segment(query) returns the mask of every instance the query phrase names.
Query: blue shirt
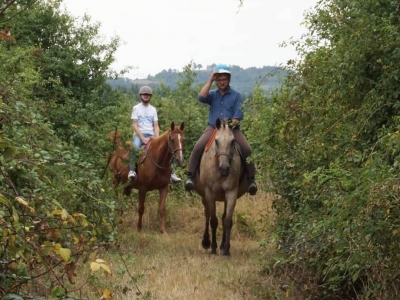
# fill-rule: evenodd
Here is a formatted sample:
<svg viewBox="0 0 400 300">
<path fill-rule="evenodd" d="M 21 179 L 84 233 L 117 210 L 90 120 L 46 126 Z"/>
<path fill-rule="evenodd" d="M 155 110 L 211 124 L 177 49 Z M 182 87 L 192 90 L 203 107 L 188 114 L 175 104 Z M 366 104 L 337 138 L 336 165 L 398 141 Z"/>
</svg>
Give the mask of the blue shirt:
<svg viewBox="0 0 400 300">
<path fill-rule="evenodd" d="M 203 103 L 210 105 L 209 115 L 207 124 L 215 128 L 216 119 L 219 118 L 222 120 L 225 119 L 234 119 L 243 120 L 243 114 L 241 110 L 241 107 L 243 103 L 243 99 L 242 95 L 238 92 L 229 87 L 227 92 L 223 96 L 218 89 L 214 90 L 210 90 L 207 97 L 205 98 L 199 95 L 198 96 L 198 100 Z"/>
</svg>

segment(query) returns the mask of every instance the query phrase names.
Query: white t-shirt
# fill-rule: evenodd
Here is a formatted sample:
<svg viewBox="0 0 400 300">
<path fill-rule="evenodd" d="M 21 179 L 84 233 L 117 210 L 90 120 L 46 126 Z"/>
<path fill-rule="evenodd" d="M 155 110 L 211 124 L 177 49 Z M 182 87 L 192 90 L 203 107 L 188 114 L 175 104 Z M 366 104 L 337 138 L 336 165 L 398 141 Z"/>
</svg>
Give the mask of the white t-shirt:
<svg viewBox="0 0 400 300">
<path fill-rule="evenodd" d="M 132 110 L 131 117 L 132 120 L 137 120 L 138 122 L 138 127 L 141 133 L 144 134 L 150 134 L 155 135 L 154 130 L 154 121 L 158 121 L 158 117 L 156 108 L 153 106 L 149 104 L 147 105 L 143 105 L 143 103 L 138 103 L 140 104 L 135 105 Z"/>
</svg>

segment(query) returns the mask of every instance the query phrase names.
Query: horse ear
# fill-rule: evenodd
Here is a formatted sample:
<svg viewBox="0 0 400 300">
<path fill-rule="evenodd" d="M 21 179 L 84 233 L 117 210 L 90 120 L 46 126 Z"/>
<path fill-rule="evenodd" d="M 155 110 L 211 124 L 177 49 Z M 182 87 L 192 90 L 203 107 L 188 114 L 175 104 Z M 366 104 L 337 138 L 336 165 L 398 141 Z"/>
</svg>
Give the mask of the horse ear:
<svg viewBox="0 0 400 300">
<path fill-rule="evenodd" d="M 219 117 L 218 119 L 217 117 L 216 124 L 217 129 L 220 129 L 221 125 L 221 121 Z"/>
<path fill-rule="evenodd" d="M 184 122 L 182 122 L 180 126 L 180 130 L 183 131 L 184 129 Z"/>
<path fill-rule="evenodd" d="M 175 125 L 173 121 L 172 121 L 171 126 L 171 130 L 172 132 L 175 128 Z"/>
</svg>

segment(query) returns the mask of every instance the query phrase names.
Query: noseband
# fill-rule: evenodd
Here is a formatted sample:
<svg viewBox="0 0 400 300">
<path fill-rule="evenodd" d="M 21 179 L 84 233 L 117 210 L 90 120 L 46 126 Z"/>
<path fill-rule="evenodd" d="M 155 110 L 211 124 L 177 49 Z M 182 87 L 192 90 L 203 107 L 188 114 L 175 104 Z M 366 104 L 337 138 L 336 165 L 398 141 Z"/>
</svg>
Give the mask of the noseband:
<svg viewBox="0 0 400 300">
<path fill-rule="evenodd" d="M 230 147 L 232 148 L 230 152 L 231 153 L 225 152 L 220 152 L 216 151 L 214 155 L 214 158 L 219 158 L 221 156 L 226 156 L 228 159 L 229 163 L 231 163 L 233 159 L 235 152 L 236 146 L 236 142 Z M 214 161 L 213 164 L 214 166 Z"/>
<path fill-rule="evenodd" d="M 226 156 L 230 162 L 231 161 L 232 161 L 234 155 L 234 151 L 230 152 L 232 153 L 222 152 L 216 152 L 215 155 L 217 158 L 221 156 Z M 233 146 L 232 147 L 233 149 Z"/>
</svg>

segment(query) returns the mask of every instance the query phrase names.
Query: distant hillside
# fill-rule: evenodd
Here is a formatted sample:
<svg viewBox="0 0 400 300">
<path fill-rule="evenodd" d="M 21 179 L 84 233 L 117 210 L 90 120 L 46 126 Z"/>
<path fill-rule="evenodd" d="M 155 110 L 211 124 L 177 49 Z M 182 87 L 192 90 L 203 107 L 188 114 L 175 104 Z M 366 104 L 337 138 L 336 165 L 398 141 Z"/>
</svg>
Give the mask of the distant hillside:
<svg viewBox="0 0 400 300">
<path fill-rule="evenodd" d="M 251 94 L 253 91 L 255 86 L 259 84 L 261 80 L 265 77 L 260 86 L 262 88 L 267 92 L 268 92 L 277 87 L 279 83 L 279 77 L 284 76 L 285 72 L 281 70 L 276 70 L 276 67 L 265 66 L 261 68 L 252 67 L 250 68 L 244 69 L 238 66 L 233 65 L 229 66 L 232 74 L 231 86 L 235 89 L 244 94 Z M 120 78 L 116 80 L 109 80 L 109 84 L 114 88 L 121 88 L 126 91 L 137 92 L 138 88 L 143 85 L 147 85 L 152 87 L 156 87 L 161 83 L 175 90 L 176 84 L 180 79 L 178 70 L 168 70 L 164 70 L 154 76 L 149 76 L 145 79 L 138 79 Z M 205 70 L 201 70 L 201 65 L 196 66 L 200 68 L 200 70 L 196 70 L 197 77 L 194 84 L 197 85 L 205 83 L 208 79 L 215 64 L 207 66 Z M 271 77 L 266 75 L 273 72 L 277 73 Z"/>
</svg>

